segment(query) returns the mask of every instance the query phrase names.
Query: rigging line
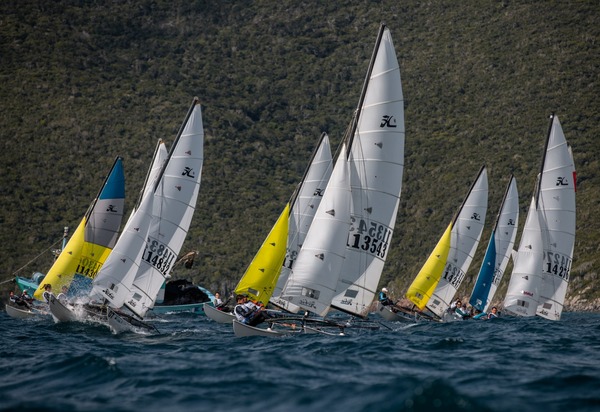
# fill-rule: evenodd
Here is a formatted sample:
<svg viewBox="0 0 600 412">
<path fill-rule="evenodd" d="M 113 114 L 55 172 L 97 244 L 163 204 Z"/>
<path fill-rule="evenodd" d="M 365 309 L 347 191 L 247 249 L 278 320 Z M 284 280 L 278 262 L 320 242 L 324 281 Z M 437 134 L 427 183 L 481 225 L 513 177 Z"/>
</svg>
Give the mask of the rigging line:
<svg viewBox="0 0 600 412">
<path fill-rule="evenodd" d="M 47 252 L 54 247 L 63 240 L 62 236 L 60 239 L 51 245 L 46 249 L 32 259 L 20 268 L 11 274 L 11 276 L 14 276 L 19 272 L 39 258 L 42 255 Z"/>
</svg>

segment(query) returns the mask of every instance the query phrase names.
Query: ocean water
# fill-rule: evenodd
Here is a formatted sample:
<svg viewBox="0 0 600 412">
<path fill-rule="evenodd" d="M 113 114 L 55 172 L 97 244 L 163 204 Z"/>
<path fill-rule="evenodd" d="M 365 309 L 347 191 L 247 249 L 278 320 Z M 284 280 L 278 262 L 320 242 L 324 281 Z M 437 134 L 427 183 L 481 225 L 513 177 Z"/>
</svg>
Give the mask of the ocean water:
<svg viewBox="0 0 600 412">
<path fill-rule="evenodd" d="M 0 310 L 0 410 L 93 411 L 330 411 L 600 411 L 600 314 L 565 313 L 561 321 L 553 322 L 537 318 L 529 319 L 503 318 L 490 321 L 470 321 L 441 324 L 426 323 L 410 324 L 391 323 L 374 316 L 382 325 L 377 331 L 361 331 L 346 336 L 302 335 L 278 338 L 235 338 L 230 325 L 217 324 L 202 316 L 191 314 L 164 315 L 153 322 L 162 333 L 158 335 L 126 334 L 114 335 L 104 326 L 89 324 L 54 324 L 49 319 L 15 320 Z"/>
</svg>

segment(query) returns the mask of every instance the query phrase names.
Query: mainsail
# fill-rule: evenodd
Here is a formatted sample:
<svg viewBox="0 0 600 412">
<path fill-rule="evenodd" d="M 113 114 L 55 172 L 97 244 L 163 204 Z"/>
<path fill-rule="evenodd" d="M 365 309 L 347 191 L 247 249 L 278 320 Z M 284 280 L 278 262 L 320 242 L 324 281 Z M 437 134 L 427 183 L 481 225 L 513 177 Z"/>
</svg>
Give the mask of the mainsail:
<svg viewBox="0 0 600 412">
<path fill-rule="evenodd" d="M 519 206 L 516 179 L 511 176 L 500 207 L 497 217 L 480 270 L 473 290 L 469 302 L 474 308 L 482 312 L 487 312 L 490 303 L 494 296 L 498 286 L 502 278 L 512 252 L 518 225 Z"/>
<path fill-rule="evenodd" d="M 281 295 L 281 299 L 308 311 L 324 316 L 329 310 L 344 260 L 346 247 L 344 242 L 350 223 L 350 217 L 351 195 L 350 191 L 348 163 L 344 154 L 344 145 L 339 156 L 322 199 L 290 275 Z"/>
<path fill-rule="evenodd" d="M 451 231 L 451 244 L 444 272 L 426 307 L 437 316 L 441 317 L 448 308 L 456 292 L 463 280 L 472 260 L 480 239 L 487 211 L 488 189 L 487 169 L 483 165 L 477 177 L 470 190 L 456 218 Z"/>
<path fill-rule="evenodd" d="M 350 171 L 350 181 L 352 197 L 351 210 L 351 223 L 346 238 L 345 258 L 331 306 L 344 312 L 362 317 L 367 317 L 390 247 L 398 208 L 403 176 L 405 131 L 404 122 L 404 102 L 398 61 L 390 32 L 386 25 L 381 26 L 355 116 L 349 128 L 347 154 Z"/>
<path fill-rule="evenodd" d="M 285 256 L 290 212 L 289 202 L 285 207 L 275 224 L 237 285 L 235 289 L 235 293 L 240 294 L 247 294 L 252 300 L 261 302 L 266 305 L 271 297 L 280 273 Z"/>
<path fill-rule="evenodd" d="M 328 135 L 323 133 L 306 170 L 304 176 L 292 198 L 286 252 L 282 267 L 271 301 L 274 305 L 291 312 L 297 312 L 299 308 L 280 298 L 281 293 L 300 251 L 319 205 L 332 172 L 332 157 Z"/>
<path fill-rule="evenodd" d="M 125 190 L 122 158 L 117 157 L 98 194 L 91 204 L 76 230 L 34 294 L 35 299 L 42 300 L 43 287 L 47 284 L 52 285 L 54 291 L 60 291 L 63 286 L 69 287 L 69 296 L 75 296 L 81 294 L 87 294 L 91 288 L 92 281 L 109 255 L 116 242 L 123 215 Z"/>
<path fill-rule="evenodd" d="M 541 296 L 536 315 L 552 320 L 560 320 L 570 277 L 574 247 L 576 224 L 576 174 L 572 152 L 566 141 L 561 125 L 557 116 L 553 116 L 551 129 L 546 146 L 546 157 L 543 163 L 539 189 L 538 203 L 545 223 L 546 234 L 548 242 L 544 246 L 544 260 L 542 270 L 542 287 L 540 292 Z"/>
</svg>

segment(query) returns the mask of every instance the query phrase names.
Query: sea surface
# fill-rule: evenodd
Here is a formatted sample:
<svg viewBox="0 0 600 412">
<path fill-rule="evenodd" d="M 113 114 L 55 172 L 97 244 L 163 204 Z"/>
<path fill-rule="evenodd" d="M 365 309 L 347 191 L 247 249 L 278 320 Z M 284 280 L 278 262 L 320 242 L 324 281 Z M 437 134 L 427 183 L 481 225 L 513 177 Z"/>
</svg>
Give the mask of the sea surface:
<svg viewBox="0 0 600 412">
<path fill-rule="evenodd" d="M 306 412 L 329 411 L 600 411 L 600 314 L 565 313 L 558 323 L 536 318 L 529 319 L 503 318 L 488 321 L 406 324 L 386 322 L 374 315 L 381 328 L 374 331 L 362 330 L 342 336 L 306 334 L 279 338 L 235 338 L 230 325 L 216 324 L 202 315 L 188 314 L 163 315 L 152 323 L 162 332 L 157 335 L 128 333 L 113 335 L 105 326 L 94 324 L 54 324 L 50 319 L 16 320 L 0 310 L 0 410 L 91 411 L 299 411 Z"/>
</svg>

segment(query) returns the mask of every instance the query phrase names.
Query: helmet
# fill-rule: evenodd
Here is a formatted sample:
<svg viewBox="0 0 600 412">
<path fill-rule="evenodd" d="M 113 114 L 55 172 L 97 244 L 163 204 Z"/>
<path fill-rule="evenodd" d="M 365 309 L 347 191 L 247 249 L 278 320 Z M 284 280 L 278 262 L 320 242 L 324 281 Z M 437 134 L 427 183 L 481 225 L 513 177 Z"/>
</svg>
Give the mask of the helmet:
<svg viewBox="0 0 600 412">
<path fill-rule="evenodd" d="M 388 293 L 388 289 L 384 287 L 381 291 L 385 293 Z"/>
</svg>

